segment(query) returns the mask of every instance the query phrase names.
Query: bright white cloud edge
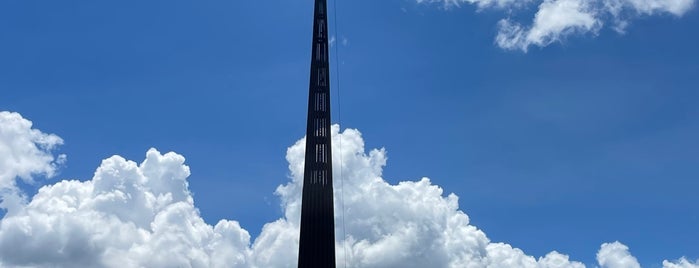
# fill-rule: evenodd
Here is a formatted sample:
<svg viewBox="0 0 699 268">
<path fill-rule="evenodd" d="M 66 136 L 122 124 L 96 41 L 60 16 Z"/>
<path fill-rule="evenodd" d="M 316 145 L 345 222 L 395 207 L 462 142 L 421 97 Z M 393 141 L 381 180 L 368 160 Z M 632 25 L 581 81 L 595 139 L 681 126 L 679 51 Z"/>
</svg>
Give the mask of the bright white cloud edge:
<svg viewBox="0 0 699 268">
<path fill-rule="evenodd" d="M 303 138 L 287 149 L 291 181 L 277 188 L 285 217 L 264 225 L 261 234 L 253 241 L 247 231 L 236 221 L 222 220 L 212 227 L 201 218 L 188 187 L 189 167 L 184 164 L 186 158 L 173 152 L 164 154 L 150 148 L 141 164 L 116 156 L 103 160 L 90 181 L 66 180 L 42 187 L 35 196 L 16 207 L 14 212 L 6 214 L 0 223 L 0 266 L 5 267 L 296 267 L 304 145 Z M 387 159 L 385 150 L 377 148 L 366 153 L 362 136 L 357 130 L 347 129 L 339 134 L 339 126 L 332 127 L 334 165 L 342 165 L 345 194 L 336 193 L 336 199 L 345 196 L 346 234 L 344 240 L 340 229 L 336 246 L 339 267 L 362 267 L 586 267 L 581 263 L 569 260 L 568 256 L 554 251 L 537 259 L 507 244 L 490 242 L 484 232 L 469 223 L 469 217 L 458 208 L 458 198 L 455 194 L 444 195 L 443 190 L 427 178 L 390 185 L 381 176 Z M 2 162 L 4 172 L 27 180 L 27 174 L 44 174 L 50 176 L 55 173 L 55 160 L 50 151 L 61 142 L 60 138 L 31 128 L 31 123 L 16 113 L 0 112 L 0 158 L 5 159 L 10 155 L 39 165 L 19 165 L 22 161 Z M 641 267 L 625 245 L 615 242 L 603 244 L 597 255 L 600 267 Z M 676 261 L 663 260 L 663 268 L 698 267 L 697 263 L 683 258 Z M 6 181 L 2 187 L 16 189 L 15 185 Z M 27 147 L 26 140 L 34 143 Z"/>
<path fill-rule="evenodd" d="M 17 178 L 31 184 L 33 175 L 43 175 L 50 177 L 54 175 L 58 166 L 65 162 L 67 156 L 61 155 L 54 157 L 51 151 L 64 142 L 61 138 L 53 134 L 46 134 L 32 128 L 32 122 L 23 118 L 20 114 L 0 110 L 0 197 L 0 209 L 5 209 L 10 216 L 22 206 L 26 198 L 16 186 Z"/>
<path fill-rule="evenodd" d="M 645 16 L 666 15 L 681 17 L 694 6 L 696 0 L 538 0 L 415 0 L 419 3 L 440 3 L 446 8 L 458 7 L 462 4 L 474 4 L 481 10 L 489 8 L 507 9 L 510 14 L 514 14 L 525 11 L 527 6 L 538 3 L 534 18 L 528 27 L 509 18 L 504 18 L 498 22 L 498 32 L 494 42 L 500 47 L 507 50 L 518 50 L 526 52 L 532 46 L 544 47 L 556 42 L 562 42 L 568 37 L 575 34 L 596 36 L 601 28 L 605 25 L 622 34 L 633 19 Z"/>
</svg>

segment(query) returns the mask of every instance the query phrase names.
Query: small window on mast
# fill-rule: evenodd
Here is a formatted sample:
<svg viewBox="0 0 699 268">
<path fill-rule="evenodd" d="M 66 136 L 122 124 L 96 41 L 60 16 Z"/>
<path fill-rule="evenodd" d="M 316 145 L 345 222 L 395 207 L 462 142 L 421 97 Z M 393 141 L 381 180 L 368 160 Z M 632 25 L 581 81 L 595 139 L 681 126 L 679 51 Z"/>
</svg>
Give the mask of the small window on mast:
<svg viewBox="0 0 699 268">
<path fill-rule="evenodd" d="M 327 163 L 327 158 L 325 144 L 316 144 L 316 163 Z"/>
<path fill-rule="evenodd" d="M 320 124 L 321 122 L 321 127 L 322 135 L 323 137 L 327 137 L 326 119 L 327 118 L 322 118 Z"/>
<path fill-rule="evenodd" d="M 327 53 L 326 44 L 324 43 L 318 43 L 317 46 L 317 60 L 326 61 L 327 59 Z"/>
<path fill-rule="evenodd" d="M 317 43 L 316 46 L 316 60 L 319 61 L 323 59 L 322 51 L 322 47 L 321 43 Z"/>
<path fill-rule="evenodd" d="M 326 121 L 326 119 L 324 118 L 315 118 L 313 122 L 314 122 L 314 126 L 313 124 L 314 130 L 313 135 L 317 137 L 326 137 L 327 135 L 327 129 L 325 125 Z"/>
<path fill-rule="evenodd" d="M 319 19 L 318 22 L 318 38 L 324 38 L 325 34 L 325 28 L 326 24 L 324 19 Z"/>
<path fill-rule="evenodd" d="M 319 68 L 318 69 L 318 78 L 317 85 L 322 87 L 327 86 L 326 75 L 326 71 L 325 67 L 321 67 Z"/>
<path fill-rule="evenodd" d="M 314 108 L 315 111 L 319 111 L 320 109 L 320 98 L 319 94 L 321 93 L 315 93 L 315 97 Z"/>
<path fill-rule="evenodd" d="M 316 93 L 316 111 L 326 111 L 326 93 Z"/>
</svg>

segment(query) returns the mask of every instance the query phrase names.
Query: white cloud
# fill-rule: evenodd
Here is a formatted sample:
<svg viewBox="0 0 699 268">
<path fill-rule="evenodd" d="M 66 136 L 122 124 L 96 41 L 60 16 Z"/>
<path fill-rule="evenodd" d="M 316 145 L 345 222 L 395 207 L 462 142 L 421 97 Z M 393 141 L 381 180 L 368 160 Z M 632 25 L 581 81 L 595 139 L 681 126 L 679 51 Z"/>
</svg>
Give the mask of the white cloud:
<svg viewBox="0 0 699 268">
<path fill-rule="evenodd" d="M 629 249 L 626 245 L 624 245 L 617 241 L 612 243 L 606 243 L 601 246 L 601 248 L 597 254 L 597 260 L 602 268 L 640 268 L 640 264 L 638 263 L 637 259 L 630 254 Z"/>
<path fill-rule="evenodd" d="M 680 16 L 687 12 L 694 4 L 694 0 L 625 0 L 608 0 L 605 2 L 614 2 L 619 4 L 617 5 L 626 5 L 631 7 L 637 12 L 644 14 L 648 14 L 663 13 L 667 12 L 677 16 Z"/>
<path fill-rule="evenodd" d="M 183 156 L 173 153 L 162 154 L 150 148 L 141 164 L 116 156 L 103 160 L 91 180 L 83 181 L 64 181 L 42 187 L 28 203 L 22 204 L 15 213 L 5 215 L 0 225 L 0 266 L 65 267 L 296 267 L 304 144 L 303 138 L 287 150 L 291 181 L 276 188 L 285 216 L 264 226 L 260 235 L 253 242 L 248 232 L 235 221 L 222 220 L 212 227 L 201 218 L 188 187 L 189 168 Z M 538 259 L 508 244 L 491 242 L 483 231 L 472 225 L 468 216 L 459 209 L 457 195 L 445 195 L 443 189 L 435 185 L 428 178 L 391 185 L 382 178 L 382 171 L 388 158 L 384 149 L 365 151 L 363 138 L 357 130 L 349 129 L 340 134 L 338 126 L 332 126 L 335 165 L 337 228 L 341 227 L 342 201 L 343 196 L 346 232 L 337 229 L 336 251 L 340 268 L 345 262 L 350 267 L 482 267 L 582 268 L 584 264 L 570 260 L 568 256 L 554 251 Z M 626 246 L 617 242 L 603 245 L 598 255 L 601 267 L 639 267 Z M 665 261 L 664 267 L 693 267 L 689 261 L 681 259 L 676 263 Z M 341 169 L 344 183 L 339 183 Z M 14 153 L 6 150 L 1 156 Z M 46 155 L 38 154 L 40 160 Z"/>
<path fill-rule="evenodd" d="M 11 214 L 26 201 L 16 186 L 16 179 L 19 178 L 28 183 L 33 183 L 33 175 L 43 175 L 51 178 L 56 172 L 56 167 L 66 160 L 66 155 L 60 155 L 55 159 L 51 151 L 63 143 L 61 138 L 52 134 L 46 134 L 32 128 L 32 122 L 23 118 L 20 114 L 3 111 L 0 112 L 0 209 L 6 209 Z"/>
<path fill-rule="evenodd" d="M 463 4 L 472 4 L 476 5 L 480 8 L 484 8 L 493 7 L 502 8 L 514 6 L 518 6 L 532 1 L 534 0 L 415 0 L 419 3 L 438 3 L 442 4 L 446 8 L 457 7 Z"/>
<path fill-rule="evenodd" d="M 199 215 L 187 187 L 188 167 L 183 165 L 184 157 L 173 153 L 161 154 L 152 148 L 140 165 L 117 156 L 105 159 L 89 181 L 62 181 L 53 185 L 43 187 L 22 210 L 10 216 L 5 216 L 0 227 L 0 260 L 7 265 L 16 265 L 77 267 L 134 267 L 138 266 L 153 267 L 245 267 L 249 252 L 247 248 L 250 236 L 237 222 L 223 220 L 214 226 L 207 225 Z"/>
<path fill-rule="evenodd" d="M 552 43 L 563 41 L 570 35 L 581 34 L 596 35 L 603 25 L 609 25 L 618 32 L 623 33 L 632 20 L 641 16 L 669 14 L 679 17 L 683 15 L 694 6 L 695 0 L 545 0 L 541 1 L 521 0 L 415 0 L 419 3 L 441 3 L 447 8 L 458 6 L 463 3 L 468 3 L 476 5 L 481 9 L 492 7 L 501 9 L 506 8 L 510 13 L 523 12 L 528 3 L 533 2 L 540 3 L 530 26 L 525 26 L 508 18 L 502 19 L 498 24 L 498 33 L 494 42 L 503 49 L 526 51 L 531 46 L 545 47 Z"/>
<path fill-rule="evenodd" d="M 520 49 L 524 51 L 531 45 L 546 46 L 572 33 L 579 32 L 591 32 L 596 33 L 601 26 L 601 22 L 594 13 L 589 1 L 585 0 L 546 0 L 539 7 L 538 11 L 535 16 L 533 24 L 530 28 L 526 29 L 517 24 L 514 24 L 508 19 L 501 20 L 499 24 L 499 32 L 496 38 L 496 43 L 501 47 L 507 49 Z"/>
<path fill-rule="evenodd" d="M 682 258 L 675 263 L 668 261 L 667 260 L 663 261 L 663 267 L 666 268 L 699 268 L 699 260 L 695 261 L 697 262 L 692 262 L 684 258 Z"/>
</svg>

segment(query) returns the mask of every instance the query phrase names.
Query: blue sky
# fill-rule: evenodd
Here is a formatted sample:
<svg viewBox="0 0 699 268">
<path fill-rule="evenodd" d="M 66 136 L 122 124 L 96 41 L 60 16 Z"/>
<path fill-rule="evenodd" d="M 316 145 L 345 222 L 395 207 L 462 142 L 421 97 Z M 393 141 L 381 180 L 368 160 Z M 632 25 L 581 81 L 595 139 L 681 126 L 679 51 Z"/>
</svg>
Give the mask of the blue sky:
<svg viewBox="0 0 699 268">
<path fill-rule="evenodd" d="M 601 243 L 619 240 L 628 246 L 642 265 L 655 268 L 664 259 L 699 258 L 699 120 L 699 63 L 698 10 L 692 8 L 681 16 L 661 12 L 633 16 L 622 34 L 612 29 L 610 18 L 597 31 L 571 33 L 544 47 L 532 45 L 527 51 L 503 49 L 495 43 L 499 21 L 506 17 L 527 27 L 538 8 L 534 3 L 510 10 L 492 7 L 480 9 L 470 4 L 447 8 L 440 3 L 417 3 L 409 0 L 361 1 L 338 2 L 338 33 L 334 33 L 340 64 L 340 99 L 334 86 L 334 122 L 341 118 L 342 127 L 360 129 L 368 149 L 385 147 L 389 158 L 383 176 L 390 183 L 429 177 L 433 183 L 460 197 L 459 206 L 494 242 L 504 241 L 537 257 L 557 249 L 586 264 L 595 264 L 595 253 Z M 189 183 L 202 217 L 211 225 L 221 219 L 235 219 L 256 238 L 264 224 L 278 219 L 283 213 L 274 189 L 288 181 L 286 149 L 304 135 L 310 51 L 311 1 L 127 1 L 109 2 L 5 1 L 0 4 L 0 110 L 19 112 L 42 131 L 59 135 L 66 141 L 59 151 L 69 158 L 56 177 L 21 187 L 30 192 L 63 179 L 90 179 L 101 160 L 116 154 L 139 162 L 150 147 L 183 154 L 192 172 Z"/>
</svg>

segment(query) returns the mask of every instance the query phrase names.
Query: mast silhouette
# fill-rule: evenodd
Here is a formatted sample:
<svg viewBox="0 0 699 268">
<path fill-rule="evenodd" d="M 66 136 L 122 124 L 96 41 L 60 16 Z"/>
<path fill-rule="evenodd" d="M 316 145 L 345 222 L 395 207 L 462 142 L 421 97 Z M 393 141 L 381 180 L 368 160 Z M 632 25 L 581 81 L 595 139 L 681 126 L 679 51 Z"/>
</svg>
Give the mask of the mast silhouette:
<svg viewBox="0 0 699 268">
<path fill-rule="evenodd" d="M 335 251 L 333 189 L 330 120 L 330 107 L 327 12 L 327 0 L 315 0 L 309 92 L 305 159 L 301 217 L 298 268 L 321 268 L 336 267 Z"/>
</svg>

